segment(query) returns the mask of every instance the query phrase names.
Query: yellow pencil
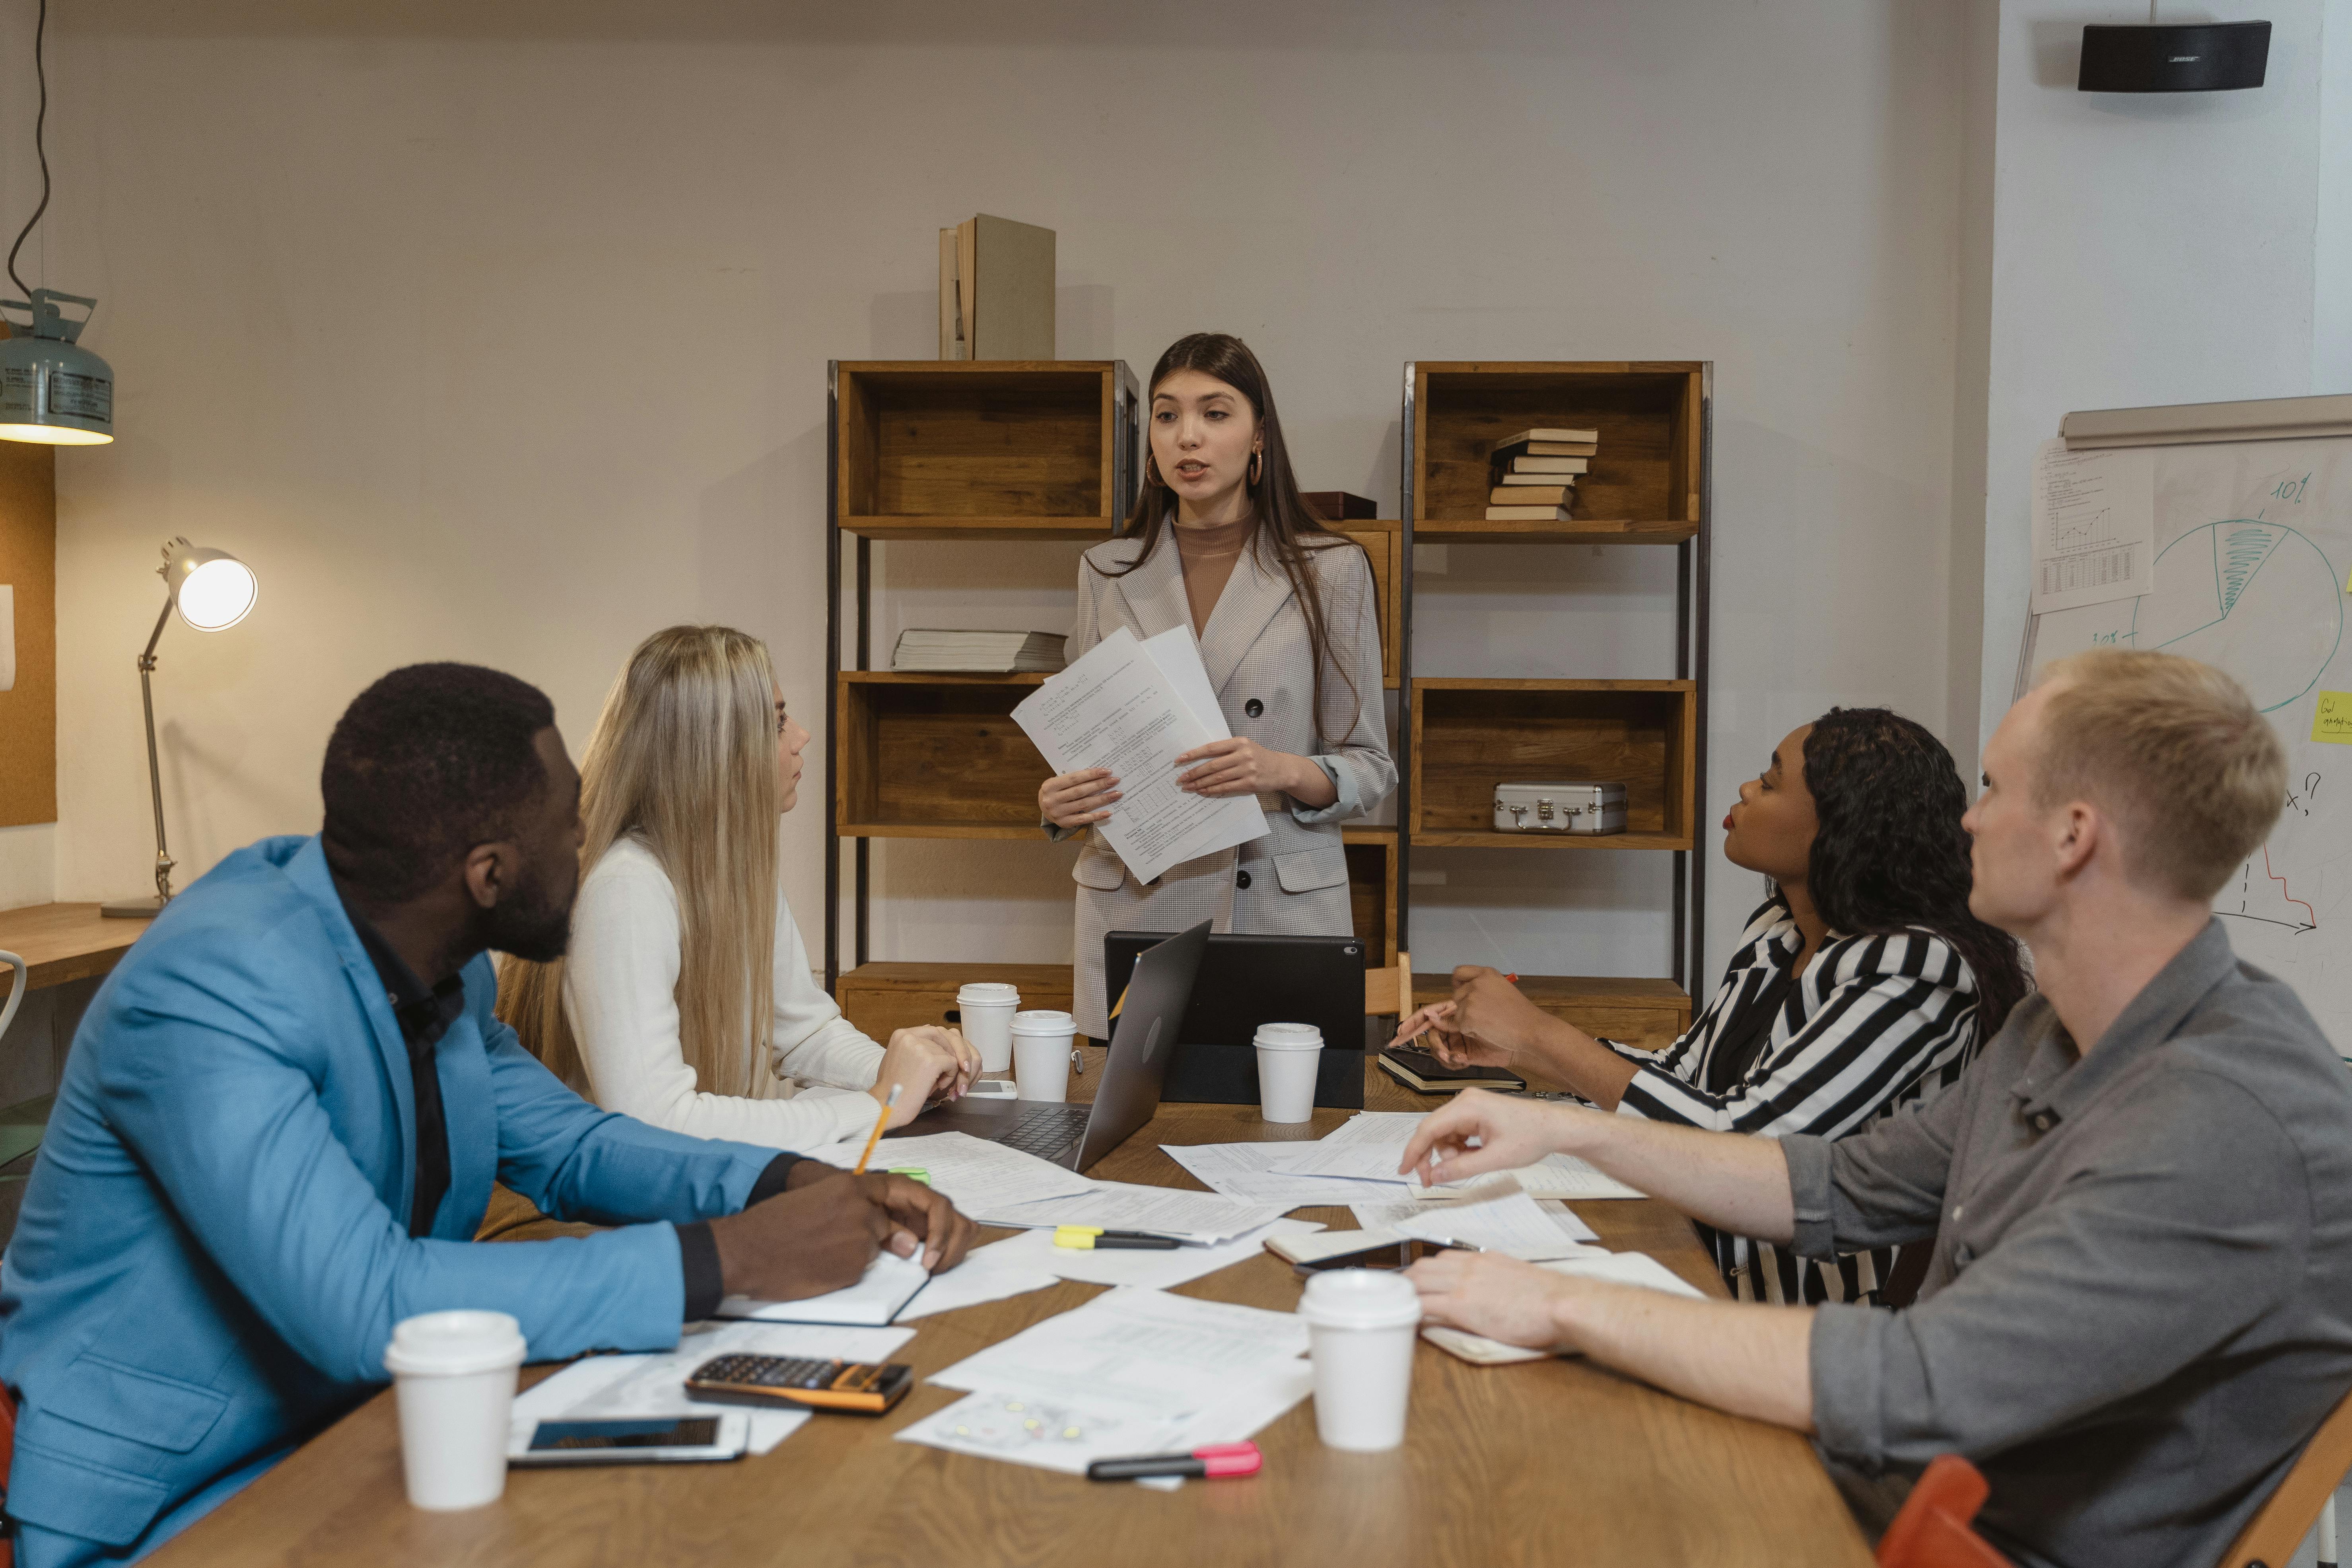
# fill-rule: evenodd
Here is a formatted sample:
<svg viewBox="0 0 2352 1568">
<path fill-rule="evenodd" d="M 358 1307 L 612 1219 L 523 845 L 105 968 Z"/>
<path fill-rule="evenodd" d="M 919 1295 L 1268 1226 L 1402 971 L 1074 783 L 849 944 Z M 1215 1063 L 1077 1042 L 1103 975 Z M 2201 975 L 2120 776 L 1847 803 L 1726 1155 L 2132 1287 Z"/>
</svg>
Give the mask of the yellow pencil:
<svg viewBox="0 0 2352 1568">
<path fill-rule="evenodd" d="M 869 1160 L 887 1125 L 888 1118 L 899 1098 L 903 1085 L 894 1083 L 890 1088 L 874 1129 L 853 1171 L 853 1174 L 864 1174 Z"/>
</svg>

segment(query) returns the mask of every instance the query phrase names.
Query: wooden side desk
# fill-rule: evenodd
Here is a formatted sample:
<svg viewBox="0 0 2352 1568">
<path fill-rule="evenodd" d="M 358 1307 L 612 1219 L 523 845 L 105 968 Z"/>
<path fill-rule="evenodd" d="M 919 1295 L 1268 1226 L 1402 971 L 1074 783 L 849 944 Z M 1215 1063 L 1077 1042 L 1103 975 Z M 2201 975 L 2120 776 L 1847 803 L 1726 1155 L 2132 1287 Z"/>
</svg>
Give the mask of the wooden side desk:
<svg viewBox="0 0 2352 1568">
<path fill-rule="evenodd" d="M 1171 1495 L 893 1442 L 891 1433 L 962 1395 L 922 1385 L 883 1419 L 818 1416 L 769 1455 L 730 1464 L 513 1472 L 499 1503 L 457 1514 L 426 1514 L 405 1505 L 393 1396 L 380 1394 L 156 1554 L 158 1568 L 443 1564 L 719 1568 L 792 1563 L 927 1568 L 1143 1568 L 1159 1563 L 1191 1568 L 1473 1568 L 1534 1563 L 1870 1565 L 1872 1554 L 1806 1442 L 1793 1433 L 1710 1411 L 1575 1360 L 1477 1369 L 1423 1343 L 1417 1352 L 1407 1444 L 1388 1455 L 1341 1454 L 1318 1444 L 1310 1399 L 1258 1434 L 1266 1468 L 1250 1480 L 1190 1483 Z M 1311 1129 L 1267 1125 L 1253 1106 L 1173 1105 L 1088 1173 L 1110 1180 L 1197 1187 L 1157 1145 L 1320 1137 L 1349 1113 L 1318 1110 Z M 1098 1294 L 1097 1287 L 1069 1284 L 925 1319 L 898 1355 L 925 1375 Z M 1618 1201 L 1575 1205 L 1611 1248 L 1646 1250 L 1714 1296 L 1725 1291 L 1685 1220 L 1660 1203 Z M 1301 1288 L 1286 1264 L 1266 1253 L 1180 1289 L 1182 1294 L 1282 1310 L 1294 1309 Z M 1375 1109 L 1424 1109 L 1434 1102 L 1412 1094 L 1367 1063 L 1367 1102 Z M 1341 1229 L 1355 1226 L 1344 1207 L 1299 1211 Z M 1091 1094 L 1098 1061 L 1074 1084 L 1074 1099 Z"/>
<path fill-rule="evenodd" d="M 16 952 L 26 962 L 28 988 L 40 989 L 108 973 L 152 922 L 146 920 L 104 919 L 97 903 L 48 903 L 0 911 L 0 950 Z M 0 964 L 0 999 L 5 999 L 14 984 L 14 970 Z"/>
</svg>

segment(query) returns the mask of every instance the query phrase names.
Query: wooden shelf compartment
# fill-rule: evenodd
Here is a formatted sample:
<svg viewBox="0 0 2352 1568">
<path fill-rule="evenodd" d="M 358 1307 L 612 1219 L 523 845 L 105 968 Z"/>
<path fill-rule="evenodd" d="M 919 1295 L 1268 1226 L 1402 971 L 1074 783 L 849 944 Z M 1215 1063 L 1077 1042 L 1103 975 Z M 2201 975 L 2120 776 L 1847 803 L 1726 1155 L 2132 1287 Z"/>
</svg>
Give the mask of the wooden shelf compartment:
<svg viewBox="0 0 2352 1568">
<path fill-rule="evenodd" d="M 1390 690 L 1400 687 L 1402 626 L 1402 604 L 1396 589 L 1402 579 L 1402 531 L 1399 521 L 1358 521 L 1329 524 L 1333 531 L 1349 536 L 1366 551 L 1374 579 L 1383 656 L 1383 686 Z"/>
<path fill-rule="evenodd" d="M 957 1009 L 956 994 L 964 983 L 1005 983 L 1016 985 L 1024 1009 L 1070 1010 L 1074 993 L 1072 965 L 1066 963 L 870 962 L 842 973 L 835 987 L 835 999 L 850 1023 L 874 1039 L 887 1043 L 891 1032 L 900 1028 L 950 1023 Z"/>
<path fill-rule="evenodd" d="M 1696 847 L 1696 685 L 1690 681 L 1505 679 L 1419 678 L 1412 690 L 1412 842 L 1416 847 L 1685 851 Z M 1622 834 L 1588 835 L 1497 832 L 1493 829 L 1493 789 L 1502 781 L 1547 780 L 1612 780 L 1627 785 L 1627 828 Z"/>
<path fill-rule="evenodd" d="M 1352 930 L 1364 942 L 1367 968 L 1382 967 L 1395 963 L 1398 929 L 1397 833 L 1393 827 L 1344 826 L 1341 834 L 1349 868 Z"/>
<path fill-rule="evenodd" d="M 1678 544 L 1696 535 L 1696 521 L 1646 521 L 1573 519 L 1566 522 L 1557 521 L 1437 520 L 1416 522 L 1416 538 L 1422 542 L 1466 543 L 1602 543 Z"/>
<path fill-rule="evenodd" d="M 1465 539 L 1559 539 L 1581 542 L 1672 542 L 1687 536 L 1653 531 L 1652 525 L 1699 523 L 1706 369 L 1700 362 L 1415 362 L 1414 369 L 1414 519 L 1416 533 L 1445 534 L 1459 527 Z M 1523 429 L 1547 426 L 1598 429 L 1598 451 L 1577 485 L 1573 523 L 1543 522 L 1536 534 L 1519 534 L 1515 525 L 1486 523 L 1492 445 Z"/>
<path fill-rule="evenodd" d="M 837 413 L 835 499 L 842 529 L 884 539 L 988 538 L 1078 538 L 1107 535 L 1118 521 L 1119 452 L 1133 437 L 1134 377 L 1123 362 L 841 362 L 836 368 Z"/>
<path fill-rule="evenodd" d="M 1649 1050 L 1664 1049 L 1690 1027 L 1692 1000 L 1679 985 L 1664 979 L 1522 974 L 1517 986 L 1541 1010 L 1571 1022 L 1590 1035 Z M 1452 978 L 1448 973 L 1414 973 L 1413 982 L 1415 1006 L 1446 999 L 1452 995 Z"/>
<path fill-rule="evenodd" d="M 838 678 L 835 828 L 843 837 L 1045 838 L 1038 822 L 1036 790 L 1052 770 L 1010 714 L 1045 679 L 1038 674 L 986 675 L 843 671 Z"/>
</svg>

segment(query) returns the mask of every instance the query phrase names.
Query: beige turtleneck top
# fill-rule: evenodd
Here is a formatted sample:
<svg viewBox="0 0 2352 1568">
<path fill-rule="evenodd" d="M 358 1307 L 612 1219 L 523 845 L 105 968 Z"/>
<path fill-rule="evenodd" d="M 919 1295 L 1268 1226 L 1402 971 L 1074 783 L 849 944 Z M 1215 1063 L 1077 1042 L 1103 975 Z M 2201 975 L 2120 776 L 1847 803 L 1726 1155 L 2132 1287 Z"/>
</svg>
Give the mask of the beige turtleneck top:
<svg viewBox="0 0 2352 1568">
<path fill-rule="evenodd" d="M 1202 632 L 1238 561 L 1254 534 L 1257 520 L 1253 515 L 1228 524 L 1188 524 L 1171 520 L 1193 629 L 1197 638 Z"/>
</svg>

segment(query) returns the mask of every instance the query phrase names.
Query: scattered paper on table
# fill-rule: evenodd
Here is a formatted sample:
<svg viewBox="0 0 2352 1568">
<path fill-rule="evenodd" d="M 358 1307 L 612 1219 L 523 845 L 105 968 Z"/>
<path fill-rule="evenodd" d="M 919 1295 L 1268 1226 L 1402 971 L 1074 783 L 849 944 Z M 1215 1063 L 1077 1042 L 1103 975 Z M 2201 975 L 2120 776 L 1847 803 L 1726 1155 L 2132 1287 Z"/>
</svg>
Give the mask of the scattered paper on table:
<svg viewBox="0 0 2352 1568">
<path fill-rule="evenodd" d="M 766 1301 L 738 1296 L 725 1298 L 716 1316 L 727 1319 L 807 1324 L 881 1326 L 892 1321 L 899 1310 L 933 1281 L 918 1255 L 904 1258 L 887 1250 L 877 1253 L 857 1283 L 827 1294 L 789 1301 Z"/>
<path fill-rule="evenodd" d="M 1212 1190 L 1233 1198 L 1283 1205 L 1286 1209 L 1307 1205 L 1341 1205 L 1400 1195 L 1405 1189 L 1402 1177 L 1381 1182 L 1353 1179 L 1299 1175 L 1281 1168 L 1279 1162 L 1304 1153 L 1316 1146 L 1311 1141 L 1160 1146 L 1163 1152 Z"/>
<path fill-rule="evenodd" d="M 1169 669 L 1185 658 L 1201 663 L 1188 628 L 1177 627 L 1181 645 L 1158 637 L 1148 647 L 1121 626 L 1017 705 L 1012 714 L 1056 773 L 1102 766 L 1118 777 L 1122 798 L 1095 829 L 1140 881 L 1148 883 L 1176 864 L 1265 836 L 1269 831 L 1254 796 L 1195 796 L 1179 788 L 1176 757 L 1213 740 L 1230 738 L 1219 706 L 1196 713 L 1182 693 L 1193 686 L 1188 673 L 1171 679 Z"/>
<path fill-rule="evenodd" d="M 896 1439 L 1077 1474 L 1094 1458 L 1141 1453 L 1185 1451 L 1206 1444 L 1245 1439 L 1307 1396 L 1311 1387 L 1305 1324 L 1294 1315 L 1123 1288 L 1026 1330 L 931 1376 L 932 1384 L 970 1391 L 970 1396 L 898 1432 Z"/>
<path fill-rule="evenodd" d="M 1413 1181 L 1409 1189 L 1414 1198 L 1437 1198 L 1459 1195 L 1483 1184 L 1508 1176 L 1523 1190 L 1537 1198 L 1575 1200 L 1634 1199 L 1645 1196 L 1640 1190 L 1604 1173 L 1581 1159 L 1562 1153 L 1553 1153 L 1533 1165 L 1428 1187 Z"/>
<path fill-rule="evenodd" d="M 2152 450 L 2144 447 L 2069 450 L 2063 440 L 2051 440 L 2037 449 L 2031 482 L 2034 573 L 2030 609 L 2035 615 L 2143 595 L 2152 591 L 2154 552 L 2154 466 Z"/>
<path fill-rule="evenodd" d="M 1064 1248 L 1054 1246 L 1052 1231 L 1038 1229 L 997 1245 L 1022 1266 L 1045 1269 L 1062 1279 L 1103 1285 L 1167 1289 L 1257 1256 L 1268 1237 L 1305 1235 L 1324 1228 L 1319 1222 L 1281 1218 L 1229 1241 L 1208 1246 L 1183 1246 L 1171 1250 Z"/>
<path fill-rule="evenodd" d="M 986 1224 L 1034 1228 L 1069 1225 L 1138 1231 L 1203 1242 L 1226 1240 L 1264 1226 L 1285 1213 L 1285 1205 L 1244 1202 L 1218 1193 L 1104 1182 L 1087 1194 L 995 1208 L 971 1216 Z"/>
<path fill-rule="evenodd" d="M 933 1276 L 929 1284 L 901 1309 L 896 1321 L 901 1322 L 1048 1288 L 1060 1283 L 1057 1277 L 1045 1269 L 1023 1264 L 1003 1250 L 1010 1242 L 1002 1241 L 973 1249 L 957 1268 Z"/>
<path fill-rule="evenodd" d="M 1426 1112 L 1360 1112 L 1325 1137 L 1307 1145 L 1304 1152 L 1286 1160 L 1282 1167 L 1291 1174 L 1375 1180 L 1402 1184 L 1406 1178 L 1398 1169 L 1407 1146 Z"/>
<path fill-rule="evenodd" d="M 1412 1199 L 1350 1205 L 1359 1224 L 1368 1230 L 1391 1230 L 1401 1236 L 1425 1241 L 1459 1241 L 1484 1250 L 1499 1251 L 1531 1261 L 1577 1256 L 1588 1250 L 1583 1244 L 1599 1240 L 1596 1233 L 1559 1203 L 1541 1204 L 1507 1178 L 1475 1186 L 1461 1195 L 1422 1201 Z"/>
<path fill-rule="evenodd" d="M 687 1395 L 685 1375 L 711 1357 L 731 1352 L 880 1363 L 914 1337 L 912 1329 L 868 1329 L 732 1322 L 689 1324 L 675 1352 L 588 1357 L 571 1364 L 518 1395 L 512 1408 L 511 1443 L 527 1445 L 531 1429 L 541 1420 L 645 1419 L 741 1412 L 750 1415 L 750 1451 L 764 1455 L 810 1417 L 808 1412 L 761 1409 L 726 1403 L 698 1402 Z"/>
<path fill-rule="evenodd" d="M 1096 1184 L 1068 1169 L 1013 1149 L 956 1131 L 886 1140 L 877 1148 L 876 1165 L 927 1169 L 932 1189 L 948 1196 L 962 1213 L 974 1216 L 999 1207 L 1090 1193 Z M 863 1136 L 818 1149 L 812 1156 L 845 1170 L 854 1167 L 866 1142 Z"/>
</svg>

